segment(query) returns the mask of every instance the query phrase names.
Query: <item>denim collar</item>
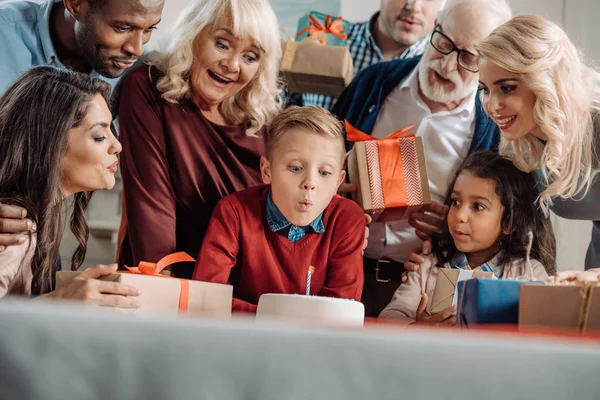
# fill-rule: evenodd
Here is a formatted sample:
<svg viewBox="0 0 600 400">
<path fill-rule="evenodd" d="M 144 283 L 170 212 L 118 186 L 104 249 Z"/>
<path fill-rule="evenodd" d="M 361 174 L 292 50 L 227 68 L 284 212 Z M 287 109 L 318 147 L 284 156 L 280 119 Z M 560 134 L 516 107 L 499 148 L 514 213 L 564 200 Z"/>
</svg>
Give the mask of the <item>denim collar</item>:
<svg viewBox="0 0 600 400">
<path fill-rule="evenodd" d="M 271 194 L 271 190 L 269 190 L 266 200 L 266 217 L 270 228 L 273 232 L 277 232 L 292 226 L 292 223 L 288 221 L 286 217 L 282 214 L 272 200 Z M 316 233 L 323 233 L 325 230 L 322 218 L 323 214 L 322 212 L 320 215 L 307 226 L 303 227 L 306 234 L 311 227 Z"/>
<path fill-rule="evenodd" d="M 450 267 L 454 269 L 471 269 L 468 263 L 466 255 L 464 253 L 457 251 L 450 263 Z M 498 267 L 498 263 L 499 253 L 489 261 L 480 266 L 481 270 L 485 272 L 492 272 L 497 277 L 499 277 L 499 272 L 497 272 Z"/>
</svg>

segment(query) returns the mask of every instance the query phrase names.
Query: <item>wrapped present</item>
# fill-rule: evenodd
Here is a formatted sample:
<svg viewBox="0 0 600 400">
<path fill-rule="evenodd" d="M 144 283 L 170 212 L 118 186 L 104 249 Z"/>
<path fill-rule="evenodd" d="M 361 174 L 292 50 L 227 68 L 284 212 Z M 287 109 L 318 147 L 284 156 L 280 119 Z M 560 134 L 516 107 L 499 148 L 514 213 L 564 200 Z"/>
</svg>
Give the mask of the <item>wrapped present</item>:
<svg viewBox="0 0 600 400">
<path fill-rule="evenodd" d="M 354 75 L 353 62 L 348 48 L 336 46 L 324 46 L 314 41 L 295 42 L 291 40 L 283 43 L 283 53 L 280 70 L 287 83 L 287 90 L 291 92 L 306 93 L 313 93 L 336 97 L 340 95 L 347 85 L 351 82 Z"/>
<path fill-rule="evenodd" d="M 158 263 L 140 262 L 138 267 L 127 267 L 128 271 L 122 271 L 102 277 L 100 280 L 118 282 L 139 288 L 141 295 L 137 298 L 141 306 L 136 310 L 124 309 L 115 309 L 123 312 L 134 312 L 138 314 L 153 314 L 157 313 L 170 314 L 206 314 L 226 317 L 231 315 L 233 286 L 199 281 L 180 279 L 160 274 L 163 269 L 172 264 L 180 262 L 191 262 L 196 261 L 184 252 L 172 254 L 161 259 Z M 81 272 L 69 271 L 58 271 L 56 275 L 56 284 L 57 290 L 70 283 Z"/>
<path fill-rule="evenodd" d="M 405 219 L 409 216 L 411 211 L 431 202 L 426 164 L 422 138 L 412 135 L 404 136 L 412 126 L 392 134 L 384 139 L 378 139 L 365 134 L 359 131 L 346 122 L 346 128 L 347 140 L 355 142 L 348 159 L 349 182 L 357 187 L 357 192 L 353 194 L 353 198 L 363 209 L 367 213 L 371 215 L 374 221 L 391 221 Z"/>
<path fill-rule="evenodd" d="M 541 284 L 541 282 L 535 282 L 515 280 L 501 280 L 481 279 L 477 278 L 457 283 L 458 291 L 457 325 L 465 326 L 487 324 L 500 324 L 517 325 L 519 318 L 519 294 L 520 286 L 524 284 Z"/>
<path fill-rule="evenodd" d="M 535 326 L 584 331 L 600 331 L 600 286 L 598 282 L 574 282 L 566 284 L 532 285 L 524 285 L 520 287 L 519 326 Z"/>
<path fill-rule="evenodd" d="M 485 279 L 494 279 L 496 278 L 493 272 L 477 271 L 452 268 L 439 268 L 438 270 L 436 284 L 430 307 L 428 311 L 432 314 L 436 314 L 441 312 L 449 307 L 453 305 L 457 305 L 458 295 L 458 283 L 468 279 L 474 279 L 478 278 Z"/>
<path fill-rule="evenodd" d="M 322 45 L 337 46 L 346 46 L 347 34 L 351 24 L 340 17 L 334 17 L 318 12 L 312 11 L 300 19 L 298 23 L 298 27 L 296 35 L 296 40 L 301 41 L 308 38 L 318 40 Z"/>
</svg>

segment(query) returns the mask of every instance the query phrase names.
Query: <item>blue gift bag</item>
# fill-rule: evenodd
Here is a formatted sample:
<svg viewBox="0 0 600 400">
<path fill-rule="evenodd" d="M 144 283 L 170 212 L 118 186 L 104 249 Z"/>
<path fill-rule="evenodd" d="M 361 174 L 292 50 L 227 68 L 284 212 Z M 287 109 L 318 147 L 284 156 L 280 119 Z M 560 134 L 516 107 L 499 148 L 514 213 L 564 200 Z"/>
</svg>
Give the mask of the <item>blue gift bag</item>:
<svg viewBox="0 0 600 400">
<path fill-rule="evenodd" d="M 458 282 L 458 292 L 457 325 L 461 325 L 466 326 L 480 324 L 518 324 L 519 304 L 519 289 L 521 284 L 533 284 L 542 282 L 533 282 L 527 281 L 480 279 L 479 278 Z"/>
</svg>

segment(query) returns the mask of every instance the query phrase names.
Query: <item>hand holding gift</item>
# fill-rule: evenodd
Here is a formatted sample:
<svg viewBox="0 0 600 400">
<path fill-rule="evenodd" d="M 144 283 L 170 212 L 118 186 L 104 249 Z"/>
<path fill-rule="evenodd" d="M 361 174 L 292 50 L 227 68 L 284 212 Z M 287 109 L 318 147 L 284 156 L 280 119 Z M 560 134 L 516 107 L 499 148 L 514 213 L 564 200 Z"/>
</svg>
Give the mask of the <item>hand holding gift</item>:
<svg viewBox="0 0 600 400">
<path fill-rule="evenodd" d="M 578 281 L 583 282 L 592 281 L 596 281 L 600 282 L 600 268 L 595 268 L 585 271 L 564 271 L 556 273 L 553 280 L 557 283 L 566 282 L 573 282 Z"/>
<path fill-rule="evenodd" d="M 359 131 L 346 122 L 346 128 L 347 140 L 355 142 L 348 159 L 348 166 L 350 183 L 357 187 L 357 191 L 352 197 L 363 209 L 367 213 L 371 215 L 374 221 L 393 221 L 408 218 L 410 213 L 431 202 L 427 172 L 422 139 L 413 135 L 405 135 L 413 126 L 396 132 L 384 139 L 378 139 L 363 133 Z"/>
<path fill-rule="evenodd" d="M 101 280 L 103 277 L 111 275 L 117 271 L 117 264 L 110 265 L 100 265 L 88 269 L 75 277 L 66 284 L 58 286 L 56 290 L 43 296 L 40 296 L 36 299 L 53 298 L 58 298 L 68 300 L 78 300 L 103 306 L 125 308 L 139 308 L 139 303 L 138 298 L 140 291 L 134 286 L 118 282 L 114 282 Z"/>
<path fill-rule="evenodd" d="M 430 313 L 426 311 L 428 297 L 426 293 L 423 293 L 420 303 L 417 309 L 416 316 L 416 321 L 420 323 L 426 323 L 440 325 L 456 325 L 456 306 L 452 305 L 444 309 L 437 313 Z"/>
<path fill-rule="evenodd" d="M 129 299 L 121 295 L 120 298 L 114 297 L 104 297 L 104 302 L 93 301 L 102 305 L 114 305 L 122 308 L 128 305 L 127 301 L 135 301 L 135 308 L 139 307 L 138 313 L 143 314 L 165 313 L 174 315 L 181 314 L 207 314 L 227 316 L 231 315 L 231 308 L 233 287 L 227 285 L 198 281 L 192 281 L 175 278 L 161 274 L 166 267 L 179 262 L 191 262 L 195 260 L 185 253 L 179 252 L 164 257 L 156 263 L 141 261 L 137 267 L 127 267 L 128 271 L 116 271 L 116 267 L 111 266 L 88 270 L 82 273 L 71 271 L 59 271 L 56 275 L 56 293 L 65 294 L 71 293 L 85 295 L 86 290 L 94 299 L 102 293 L 129 293 L 134 289 L 133 295 L 139 295 L 134 299 Z M 118 304 L 104 304 L 110 301 Z"/>
</svg>

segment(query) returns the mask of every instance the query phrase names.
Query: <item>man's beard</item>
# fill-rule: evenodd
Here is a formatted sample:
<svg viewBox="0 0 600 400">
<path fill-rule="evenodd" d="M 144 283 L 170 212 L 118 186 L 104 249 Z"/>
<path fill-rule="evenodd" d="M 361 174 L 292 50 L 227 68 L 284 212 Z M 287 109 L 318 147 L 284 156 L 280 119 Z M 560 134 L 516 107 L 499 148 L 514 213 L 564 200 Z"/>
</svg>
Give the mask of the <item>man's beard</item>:
<svg viewBox="0 0 600 400">
<path fill-rule="evenodd" d="M 119 70 L 116 66 L 112 66 L 111 59 L 122 60 L 126 60 L 137 59 L 133 56 L 111 57 L 106 57 L 101 54 L 101 48 L 97 46 L 89 33 L 84 31 L 80 31 L 75 36 L 77 45 L 81 54 L 85 59 L 87 63 L 94 71 L 103 76 L 112 79 L 120 77 L 124 72 L 124 70 Z"/>
<path fill-rule="evenodd" d="M 478 84 L 476 79 L 471 80 L 473 82 L 465 83 L 458 70 L 445 74 L 441 72 L 443 59 L 427 60 L 422 60 L 419 65 L 418 76 L 420 88 L 423 94 L 429 99 L 436 102 L 445 104 L 459 101 L 464 99 L 476 90 Z M 429 73 L 432 69 L 445 79 L 451 81 L 455 88 L 449 90 L 441 85 L 431 84 L 429 80 Z"/>
</svg>

